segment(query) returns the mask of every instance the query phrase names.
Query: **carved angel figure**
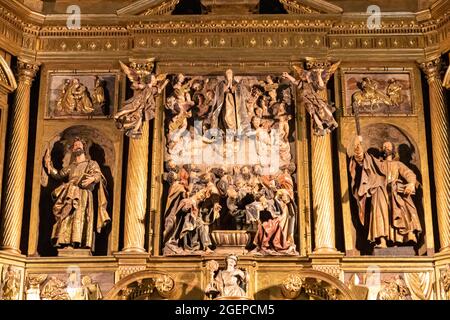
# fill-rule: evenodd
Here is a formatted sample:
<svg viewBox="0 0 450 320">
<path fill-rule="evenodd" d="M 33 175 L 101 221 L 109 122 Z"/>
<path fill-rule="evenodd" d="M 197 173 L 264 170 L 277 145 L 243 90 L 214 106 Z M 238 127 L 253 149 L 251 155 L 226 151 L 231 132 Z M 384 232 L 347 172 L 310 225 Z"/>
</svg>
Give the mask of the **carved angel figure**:
<svg viewBox="0 0 450 320">
<path fill-rule="evenodd" d="M 330 105 L 322 95 L 321 92 L 326 89 L 326 84 L 330 77 L 337 69 L 340 63 L 338 62 L 325 69 L 319 68 L 314 68 L 310 70 L 305 70 L 299 67 L 295 66 L 294 67 L 300 78 L 297 80 L 286 72 L 284 72 L 282 76 L 296 85 L 300 91 L 301 95 L 301 99 L 300 104 L 304 106 L 311 116 L 313 120 L 314 133 L 317 135 L 322 136 L 332 131 L 338 127 L 338 124 L 332 115 L 335 109 L 332 105 Z"/>
<path fill-rule="evenodd" d="M 122 130 L 131 138 L 140 138 L 142 135 L 142 131 L 143 121 L 153 120 L 156 110 L 156 97 L 161 94 L 168 82 L 170 81 L 166 79 L 166 74 L 155 75 L 147 72 L 139 73 L 134 69 L 130 68 L 121 62 L 120 63 L 122 68 L 132 83 L 132 89 L 134 90 L 134 94 L 132 98 L 126 100 L 122 108 L 114 117 L 117 127 Z"/>
</svg>

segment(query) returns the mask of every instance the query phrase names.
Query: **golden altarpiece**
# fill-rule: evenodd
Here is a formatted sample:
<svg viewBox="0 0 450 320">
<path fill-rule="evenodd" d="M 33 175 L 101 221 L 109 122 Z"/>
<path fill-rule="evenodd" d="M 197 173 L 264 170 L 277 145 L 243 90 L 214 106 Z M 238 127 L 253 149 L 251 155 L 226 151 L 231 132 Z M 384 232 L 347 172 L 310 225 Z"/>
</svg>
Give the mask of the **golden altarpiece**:
<svg viewBox="0 0 450 320">
<path fill-rule="evenodd" d="M 450 144 L 448 111 L 450 2 L 445 0 L 378 1 L 375 7 L 369 1 L 281 0 L 275 1 L 97 0 L 0 0 L 0 173 L 1 183 L 0 254 L 0 297 L 5 300 L 138 299 L 209 299 L 232 296 L 248 299 L 379 299 L 450 300 Z M 240 287 L 222 287 L 231 273 L 240 279 Z"/>
</svg>

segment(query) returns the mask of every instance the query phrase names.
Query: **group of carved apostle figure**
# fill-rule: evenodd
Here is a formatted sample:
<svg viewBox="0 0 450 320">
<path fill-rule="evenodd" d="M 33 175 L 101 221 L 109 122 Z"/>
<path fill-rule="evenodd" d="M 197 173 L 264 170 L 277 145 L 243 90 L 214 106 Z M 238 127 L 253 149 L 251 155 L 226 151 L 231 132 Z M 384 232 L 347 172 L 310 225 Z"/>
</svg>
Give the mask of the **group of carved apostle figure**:
<svg viewBox="0 0 450 320">
<path fill-rule="evenodd" d="M 169 185 L 164 215 L 164 254 L 179 254 L 206 252 L 215 247 L 211 237 L 211 229 L 224 227 L 224 223 L 236 229 L 254 230 L 252 241 L 254 252 L 291 254 L 296 252 L 294 233 L 297 213 L 293 177 L 295 166 L 292 160 L 289 138 L 293 104 L 290 82 L 297 86 L 301 104 L 311 116 L 314 134 L 322 137 L 338 127 L 333 115 L 334 109 L 324 96 L 323 91 L 330 76 L 337 68 L 336 64 L 326 69 L 298 70 L 299 80 L 284 72 L 278 80 L 268 75 L 264 81 L 254 82 L 237 81 L 231 69 L 226 71 L 225 78 L 212 84 L 204 77 L 187 78 L 182 73 L 172 79 L 171 92 L 165 100 L 167 119 L 165 170 L 165 180 Z M 397 159 L 393 143 L 387 141 L 383 146 L 383 159 L 378 159 L 364 152 L 361 137 L 357 137 L 350 167 L 352 179 L 352 191 L 358 202 L 362 224 L 369 226 L 368 240 L 380 247 L 417 240 L 422 231 L 415 206 L 411 198 L 415 191 L 416 175 Z M 93 225 L 93 208 L 92 189 L 104 180 L 96 162 L 85 157 L 87 149 L 82 140 L 78 139 L 72 145 L 71 151 L 74 155 L 70 166 L 59 171 L 54 169 L 48 154 L 45 159 L 45 166 L 52 177 L 69 179 L 54 192 L 56 202 L 53 210 L 56 220 L 53 236 L 56 245 L 91 247 Z M 204 165 L 179 161 L 179 152 L 186 151 L 182 144 L 183 132 L 202 134 L 202 145 L 213 144 L 226 129 L 245 135 L 256 135 L 258 157 L 255 163 L 236 165 Z M 166 75 L 140 74 L 121 64 L 133 84 L 134 96 L 126 101 L 114 118 L 118 126 L 131 138 L 141 138 L 143 122 L 154 118 L 157 106 L 157 98 L 170 82 Z M 272 145 L 277 142 L 280 161 L 278 170 L 267 172 L 260 153 L 262 144 Z M 106 210 L 104 192 L 99 192 L 98 231 L 109 219 Z M 211 129 L 219 133 L 208 136 L 203 134 Z M 363 219 L 368 208 L 370 212 L 369 221 Z M 200 129 L 192 124 L 201 120 Z"/>
</svg>

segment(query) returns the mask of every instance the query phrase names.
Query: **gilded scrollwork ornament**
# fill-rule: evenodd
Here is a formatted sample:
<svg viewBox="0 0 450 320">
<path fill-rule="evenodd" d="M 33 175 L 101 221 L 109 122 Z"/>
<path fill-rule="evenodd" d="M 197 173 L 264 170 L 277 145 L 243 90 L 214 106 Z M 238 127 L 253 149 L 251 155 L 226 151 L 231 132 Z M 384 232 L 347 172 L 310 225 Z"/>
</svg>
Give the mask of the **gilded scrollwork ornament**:
<svg viewBox="0 0 450 320">
<path fill-rule="evenodd" d="M 67 281 L 58 278 L 54 276 L 52 276 L 43 287 L 41 293 L 41 299 L 44 300 L 70 300 L 70 297 L 67 291 L 67 287 L 68 285 Z"/>
<path fill-rule="evenodd" d="M 295 299 L 300 295 L 305 283 L 305 278 L 298 274 L 290 274 L 283 282 L 281 286 L 281 288 L 283 296 L 289 299 Z"/>
<path fill-rule="evenodd" d="M 43 282 L 47 279 L 48 275 L 46 274 L 28 274 L 27 277 L 27 285 L 26 296 L 26 300 L 40 300 L 41 298 L 41 288 L 40 288 Z"/>
<path fill-rule="evenodd" d="M 398 275 L 392 280 L 386 280 L 382 283 L 381 288 L 378 294 L 377 300 L 412 300 L 411 293 L 405 281 L 402 276 Z"/>
</svg>

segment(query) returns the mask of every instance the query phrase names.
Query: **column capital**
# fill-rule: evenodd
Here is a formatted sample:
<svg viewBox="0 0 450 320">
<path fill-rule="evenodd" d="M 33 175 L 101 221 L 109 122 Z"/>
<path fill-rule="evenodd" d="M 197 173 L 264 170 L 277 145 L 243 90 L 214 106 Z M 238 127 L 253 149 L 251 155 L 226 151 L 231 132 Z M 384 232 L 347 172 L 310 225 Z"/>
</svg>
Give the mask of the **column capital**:
<svg viewBox="0 0 450 320">
<path fill-rule="evenodd" d="M 156 71 L 155 70 L 155 61 L 156 59 L 152 57 L 153 58 L 140 59 L 142 58 L 130 58 L 129 68 L 134 70 L 138 75 L 139 76 L 146 76 L 151 73 Z"/>
<path fill-rule="evenodd" d="M 419 66 L 424 73 L 428 81 L 436 77 L 440 78 L 439 77 L 439 75 L 442 65 L 442 61 L 440 57 L 436 57 L 422 61 L 418 61 Z"/>
<path fill-rule="evenodd" d="M 28 83 L 31 84 L 31 83 L 34 79 L 39 69 L 39 65 L 36 63 L 29 62 L 24 60 L 19 59 L 17 65 L 17 72 L 19 80 L 19 81 L 23 81 Z"/>
</svg>

